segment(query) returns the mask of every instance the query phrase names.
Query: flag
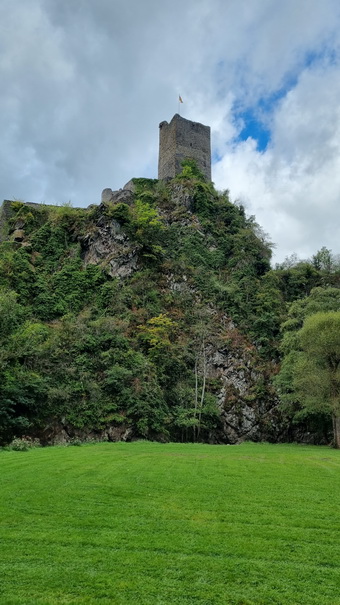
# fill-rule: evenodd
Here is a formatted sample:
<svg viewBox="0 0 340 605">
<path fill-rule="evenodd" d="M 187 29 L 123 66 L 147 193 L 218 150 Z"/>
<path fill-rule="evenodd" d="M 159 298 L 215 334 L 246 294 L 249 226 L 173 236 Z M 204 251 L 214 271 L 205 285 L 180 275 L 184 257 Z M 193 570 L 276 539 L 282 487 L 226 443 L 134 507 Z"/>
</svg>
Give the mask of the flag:
<svg viewBox="0 0 340 605">
<path fill-rule="evenodd" d="M 183 101 L 180 95 L 179 96 L 179 102 L 182 103 L 183 103 Z"/>
</svg>

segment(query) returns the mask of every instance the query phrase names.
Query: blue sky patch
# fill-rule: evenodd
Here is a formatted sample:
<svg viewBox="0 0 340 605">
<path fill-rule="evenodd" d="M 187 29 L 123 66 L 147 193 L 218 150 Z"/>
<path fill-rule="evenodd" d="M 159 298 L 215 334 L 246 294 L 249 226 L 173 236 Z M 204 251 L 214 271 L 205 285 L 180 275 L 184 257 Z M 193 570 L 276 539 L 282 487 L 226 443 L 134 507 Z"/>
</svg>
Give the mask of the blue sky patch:
<svg viewBox="0 0 340 605">
<path fill-rule="evenodd" d="M 246 140 L 250 137 L 256 140 L 257 144 L 257 149 L 260 151 L 264 151 L 267 147 L 271 137 L 270 129 L 258 118 L 256 116 L 256 112 L 250 109 L 250 110 L 245 111 L 237 114 L 237 119 L 240 120 L 244 123 L 244 126 L 236 140 L 238 141 L 242 141 Z"/>
<path fill-rule="evenodd" d="M 338 59 L 338 54 L 326 47 L 318 51 L 311 51 L 306 53 L 302 63 L 298 64 L 294 73 L 287 74 L 283 86 L 272 94 L 265 97 L 260 98 L 255 105 L 242 110 L 236 106 L 234 114 L 236 122 L 243 122 L 243 127 L 235 141 L 237 142 L 246 140 L 250 137 L 256 141 L 258 151 L 264 151 L 270 142 L 271 138 L 271 132 L 270 127 L 271 117 L 281 99 L 285 97 L 289 91 L 297 85 L 298 79 L 302 71 L 321 63 L 326 60 L 328 64 L 334 65 Z"/>
<path fill-rule="evenodd" d="M 271 132 L 270 127 L 271 117 L 280 100 L 297 84 L 297 77 L 291 77 L 285 81 L 285 85 L 274 93 L 266 97 L 260 98 L 256 105 L 242 110 L 236 110 L 234 114 L 237 122 L 243 122 L 243 127 L 235 141 L 242 141 L 246 140 L 250 137 L 254 139 L 257 143 L 257 147 L 258 151 L 264 151 L 270 142 L 271 138 Z"/>
</svg>

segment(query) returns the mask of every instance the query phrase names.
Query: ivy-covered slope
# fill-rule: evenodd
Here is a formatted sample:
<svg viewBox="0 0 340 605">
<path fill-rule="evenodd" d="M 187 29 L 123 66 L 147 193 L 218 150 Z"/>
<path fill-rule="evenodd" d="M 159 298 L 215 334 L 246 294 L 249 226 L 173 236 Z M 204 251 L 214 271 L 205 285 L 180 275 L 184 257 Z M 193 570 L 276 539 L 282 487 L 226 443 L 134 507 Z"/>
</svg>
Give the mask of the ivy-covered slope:
<svg viewBox="0 0 340 605">
<path fill-rule="evenodd" d="M 31 435 L 39 437 L 43 443 L 67 441 L 73 438 L 147 438 L 163 440 L 199 440 L 234 443 L 241 439 L 281 440 L 286 436 L 286 424 L 281 416 L 271 378 L 277 369 L 279 327 L 286 311 L 283 276 L 270 270 L 270 246 L 252 218 L 247 218 L 242 207 L 229 202 L 227 193 L 218 194 L 189 163 L 178 177 L 167 184 L 145 179 L 134 179 L 133 192 L 127 191 L 117 199 L 84 209 L 15 203 L 7 204 L 0 253 L 0 440 L 7 443 L 13 436 Z"/>
</svg>

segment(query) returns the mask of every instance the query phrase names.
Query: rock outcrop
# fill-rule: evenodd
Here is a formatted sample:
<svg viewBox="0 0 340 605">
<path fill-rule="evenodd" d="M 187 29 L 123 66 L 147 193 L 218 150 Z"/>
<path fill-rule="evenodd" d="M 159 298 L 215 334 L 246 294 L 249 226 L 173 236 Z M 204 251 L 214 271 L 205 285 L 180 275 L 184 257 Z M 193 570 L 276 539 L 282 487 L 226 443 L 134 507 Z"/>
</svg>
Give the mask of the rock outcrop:
<svg viewBox="0 0 340 605">
<path fill-rule="evenodd" d="M 137 268 L 138 260 L 139 246 L 131 242 L 119 223 L 115 220 L 109 219 L 100 213 L 100 206 L 99 208 L 99 218 L 96 222 L 93 230 L 82 238 L 83 256 L 85 266 L 88 264 L 94 264 L 102 266 L 111 277 L 126 277 L 132 274 Z"/>
<path fill-rule="evenodd" d="M 113 191 L 109 188 L 106 188 L 102 191 L 101 200 L 102 203 L 124 203 L 129 205 L 133 203 L 134 198 L 133 191 L 133 184 L 131 180 L 129 183 L 132 183 L 131 187 L 121 189 L 117 191 Z"/>
<path fill-rule="evenodd" d="M 149 361 L 148 343 L 135 337 L 136 331 L 149 327 L 150 318 L 166 317 L 179 327 L 173 341 L 165 336 L 165 341 L 179 351 L 182 347 L 190 368 L 195 365 L 185 387 L 189 393 L 187 408 L 192 407 L 192 395 L 196 377 L 196 401 L 203 400 L 206 381 L 210 402 L 214 398 L 214 414 L 218 409 L 219 419 L 215 426 L 212 422 L 208 438 L 211 443 L 237 443 L 243 440 L 278 440 L 284 431 L 276 397 L 272 387 L 270 362 L 262 361 L 254 343 L 237 326 L 226 312 L 227 306 L 204 289 L 205 266 L 208 280 L 213 275 L 208 254 L 218 251 L 219 242 L 213 230 L 201 219 L 196 207 L 195 188 L 177 180 L 169 183 L 159 208 L 155 202 L 155 189 L 148 189 L 144 203 L 142 186 L 132 180 L 117 192 L 107 188 L 102 191 L 102 203 L 98 206 L 90 206 L 82 215 L 82 229 L 77 229 L 71 221 L 73 253 L 79 255 L 79 242 L 81 249 L 80 266 L 98 265 L 111 277 L 119 279 L 119 289 L 127 282 L 133 300 L 133 274 L 139 271 L 144 281 L 126 314 L 132 316 L 132 323 L 124 336 L 132 350 L 139 349 L 156 375 L 158 367 Z M 100 425 L 100 430 L 74 428 L 67 422 L 57 418 L 48 423 L 39 437 L 43 443 L 64 443 L 74 440 L 98 439 L 123 440 L 141 437 L 137 428 L 132 428 L 125 416 L 121 425 L 109 421 Z M 161 239 L 149 242 L 136 237 L 139 226 L 134 203 L 137 197 L 147 210 L 143 217 L 150 215 L 158 226 L 161 222 L 160 234 L 166 233 L 164 248 Z M 9 238 L 19 248 L 30 243 L 25 221 L 18 216 L 16 221 L 11 222 Z M 202 341 L 198 335 L 199 317 L 183 319 L 187 311 L 183 304 L 184 299 L 193 312 L 198 308 L 206 320 L 207 332 Z M 152 300 L 144 300 L 143 286 L 150 291 Z M 165 394 L 163 401 L 169 406 L 169 417 L 174 412 Z M 193 427 L 197 419 L 196 415 L 188 419 L 188 426 Z M 176 244 L 172 248 L 168 238 L 177 235 Z M 181 429 L 176 427 L 170 435 L 178 438 Z M 166 376 L 162 375 L 159 389 L 166 383 Z M 156 336 L 163 333 L 151 324 Z M 161 429 L 159 435 L 148 433 L 154 438 L 162 438 Z M 7 218 L 11 210 L 7 204 L 5 210 Z M 202 251 L 206 241 L 207 258 Z M 182 249 L 182 237 L 187 238 Z M 201 251 L 196 257 L 196 247 Z M 202 393 L 197 397 L 198 388 Z"/>
</svg>

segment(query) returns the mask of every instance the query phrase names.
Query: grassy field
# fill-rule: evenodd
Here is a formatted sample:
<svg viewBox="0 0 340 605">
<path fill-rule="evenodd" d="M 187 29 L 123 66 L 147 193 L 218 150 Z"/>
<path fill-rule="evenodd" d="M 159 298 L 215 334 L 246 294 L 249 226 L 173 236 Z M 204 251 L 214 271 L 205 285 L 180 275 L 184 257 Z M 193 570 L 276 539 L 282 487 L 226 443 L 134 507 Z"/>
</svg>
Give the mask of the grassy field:
<svg viewBox="0 0 340 605">
<path fill-rule="evenodd" d="M 24 604 L 172 604 L 229 604 L 238 605 L 297 604 L 340 605 L 340 452 L 323 447 L 308 447 L 291 445 L 245 444 L 238 446 L 218 446 L 137 442 L 37 449 L 26 452 L 0 452 L 0 603 L 5 605 Z"/>
</svg>

